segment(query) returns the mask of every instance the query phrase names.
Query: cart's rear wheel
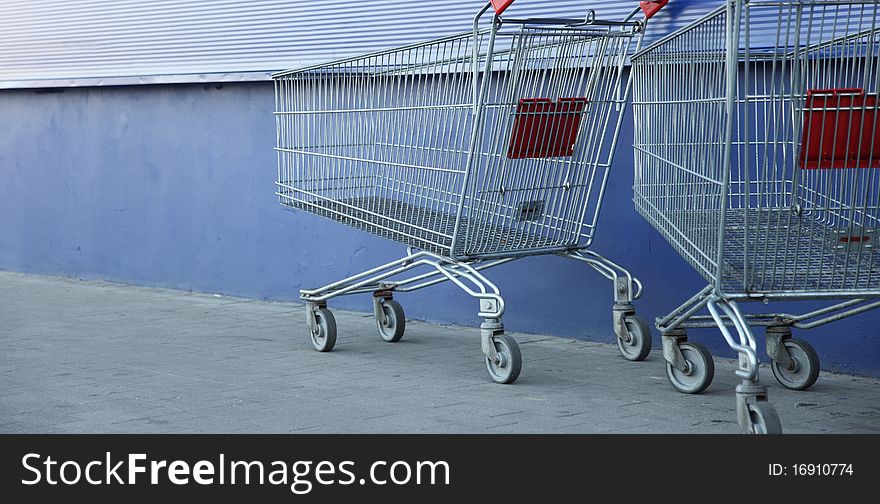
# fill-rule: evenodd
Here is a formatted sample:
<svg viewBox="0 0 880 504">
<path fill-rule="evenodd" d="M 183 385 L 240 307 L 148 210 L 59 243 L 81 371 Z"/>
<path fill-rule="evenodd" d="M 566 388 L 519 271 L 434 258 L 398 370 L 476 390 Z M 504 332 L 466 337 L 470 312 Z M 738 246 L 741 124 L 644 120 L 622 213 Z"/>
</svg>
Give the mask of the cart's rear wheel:
<svg viewBox="0 0 880 504">
<path fill-rule="evenodd" d="M 520 373 L 522 364 L 522 359 L 519 346 L 515 339 L 505 333 L 494 337 L 493 341 L 498 357 L 497 361 L 491 359 L 487 356 L 485 357 L 487 370 L 492 380 L 497 383 L 506 384 L 513 383 L 518 377 Z"/>
<path fill-rule="evenodd" d="M 770 403 L 762 401 L 748 405 L 751 425 L 750 433 L 755 434 L 782 434 L 781 422 L 775 409 Z"/>
<path fill-rule="evenodd" d="M 641 317 L 637 315 L 630 315 L 625 318 L 626 327 L 630 338 L 630 342 L 625 342 L 621 338 L 617 338 L 617 344 L 621 355 L 626 359 L 632 361 L 641 361 L 645 359 L 650 352 L 652 345 L 652 336 L 650 327 L 646 321 Z"/>
<path fill-rule="evenodd" d="M 335 345 L 336 341 L 337 330 L 335 318 L 330 310 L 326 308 L 320 308 L 313 313 L 316 321 L 316 326 L 310 330 L 310 338 L 314 348 L 320 352 L 328 352 L 332 350 Z"/>
<path fill-rule="evenodd" d="M 779 383 L 788 389 L 797 390 L 805 390 L 811 387 L 817 380 L 820 368 L 819 358 L 814 348 L 808 342 L 798 339 L 788 339 L 783 342 L 792 362 L 792 367 L 788 368 L 776 361 L 771 361 L 771 367 L 773 374 Z"/>
<path fill-rule="evenodd" d="M 387 342 L 397 342 L 401 340 L 405 331 L 405 315 L 402 306 L 396 301 L 392 299 L 382 300 L 382 309 L 384 313 L 385 321 L 377 320 L 377 325 L 378 331 L 382 339 Z"/>
<path fill-rule="evenodd" d="M 683 372 L 668 362 L 666 363 L 667 377 L 674 388 L 680 392 L 690 394 L 700 393 L 710 385 L 714 377 L 714 361 L 710 353 L 703 345 L 692 342 L 683 342 L 678 345 L 687 363 L 688 369 Z"/>
</svg>

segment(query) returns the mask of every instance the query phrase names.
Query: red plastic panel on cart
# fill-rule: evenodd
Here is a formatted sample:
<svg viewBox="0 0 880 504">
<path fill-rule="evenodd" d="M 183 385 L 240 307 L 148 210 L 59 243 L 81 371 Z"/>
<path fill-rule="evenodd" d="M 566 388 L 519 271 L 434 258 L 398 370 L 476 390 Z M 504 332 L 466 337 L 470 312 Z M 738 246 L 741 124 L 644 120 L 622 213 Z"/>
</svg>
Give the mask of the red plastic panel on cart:
<svg viewBox="0 0 880 504">
<path fill-rule="evenodd" d="M 808 91 L 803 123 L 803 139 L 800 158 L 801 167 L 805 169 L 876 168 L 880 168 L 880 117 L 876 95 L 866 96 L 863 89 L 812 89 Z"/>
<path fill-rule="evenodd" d="M 573 155 L 574 147 L 579 129 L 582 115 L 588 102 L 587 98 L 560 98 L 556 102 L 543 98 L 520 99 L 518 103 L 507 156 L 512 159 L 555 157 L 565 157 Z"/>
<path fill-rule="evenodd" d="M 516 0 L 491 0 L 491 3 L 495 11 L 496 15 L 500 15 Z"/>
<path fill-rule="evenodd" d="M 640 2 L 640 7 L 644 13 L 645 19 L 649 19 L 663 8 L 667 4 L 669 0 L 658 0 L 654 1 L 644 1 Z"/>
</svg>

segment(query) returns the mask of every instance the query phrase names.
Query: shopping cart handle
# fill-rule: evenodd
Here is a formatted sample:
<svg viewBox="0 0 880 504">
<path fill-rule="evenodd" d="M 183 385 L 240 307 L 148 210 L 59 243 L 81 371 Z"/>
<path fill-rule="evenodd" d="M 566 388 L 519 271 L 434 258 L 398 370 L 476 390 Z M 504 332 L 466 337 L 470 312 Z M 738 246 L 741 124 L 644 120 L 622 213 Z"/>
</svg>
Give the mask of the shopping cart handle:
<svg viewBox="0 0 880 504">
<path fill-rule="evenodd" d="M 645 16 L 645 19 L 649 19 L 663 8 L 670 0 L 656 0 L 654 1 L 644 1 L 640 2 L 640 6 Z"/>
<path fill-rule="evenodd" d="M 645 19 L 649 19 L 663 8 L 670 0 L 652 0 L 650 1 L 644 1 L 640 2 L 640 6 L 645 15 Z M 490 2 L 495 11 L 496 15 L 500 16 L 515 0 L 490 0 Z"/>
<path fill-rule="evenodd" d="M 490 0 L 493 8 L 494 8 L 496 15 L 500 16 L 515 0 Z"/>
</svg>

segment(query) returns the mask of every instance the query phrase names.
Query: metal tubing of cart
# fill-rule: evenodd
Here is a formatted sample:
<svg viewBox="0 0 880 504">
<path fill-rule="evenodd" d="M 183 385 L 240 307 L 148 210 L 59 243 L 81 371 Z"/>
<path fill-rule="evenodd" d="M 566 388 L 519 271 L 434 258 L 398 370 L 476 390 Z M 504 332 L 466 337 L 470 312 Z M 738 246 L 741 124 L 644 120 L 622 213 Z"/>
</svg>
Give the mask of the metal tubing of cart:
<svg viewBox="0 0 880 504">
<path fill-rule="evenodd" d="M 504 300 L 498 287 L 482 272 L 521 257 L 549 254 L 566 256 L 585 263 L 612 282 L 614 329 L 622 356 L 630 360 L 644 360 L 651 347 L 650 327 L 636 314 L 632 303 L 642 292 L 641 282 L 622 266 L 586 249 L 592 243 L 631 87 L 625 65 L 629 55 L 640 49 L 647 19 L 664 5 L 666 1 L 644 2 L 623 20 L 605 20 L 591 9 L 584 17 L 522 19 L 502 14 L 511 2 L 490 2 L 476 14 L 471 31 L 396 48 L 273 74 L 278 164 L 276 194 L 284 208 L 311 213 L 404 244 L 411 250 L 403 257 L 318 288 L 301 290 L 311 342 L 317 351 L 330 351 L 335 344 L 336 323 L 326 303 L 338 295 L 371 294 L 378 332 L 384 341 L 399 341 L 405 331 L 405 312 L 394 296 L 449 281 L 479 301 L 481 345 L 488 374 L 495 382 L 513 383 L 522 368 L 520 350 L 514 339 L 503 332 Z"/>
<path fill-rule="evenodd" d="M 708 387 L 715 369 L 706 347 L 687 340 L 687 327 L 717 327 L 728 345 L 740 354 L 737 417 L 744 433 L 781 433 L 781 423 L 767 399 L 766 387 L 758 384 L 756 342 L 749 326 L 764 326 L 772 373 L 783 386 L 801 391 L 810 387 L 819 375 L 818 355 L 809 343 L 792 337 L 792 329 L 814 328 L 880 307 L 880 102 L 880 26 L 880 1 L 727 0 L 719 9 L 632 55 L 635 161 L 634 206 L 707 281 L 708 286 L 655 323 L 662 332 L 668 379 L 681 392 L 696 393 Z M 799 315 L 776 313 L 743 314 L 737 301 L 834 300 L 831 305 Z"/>
</svg>

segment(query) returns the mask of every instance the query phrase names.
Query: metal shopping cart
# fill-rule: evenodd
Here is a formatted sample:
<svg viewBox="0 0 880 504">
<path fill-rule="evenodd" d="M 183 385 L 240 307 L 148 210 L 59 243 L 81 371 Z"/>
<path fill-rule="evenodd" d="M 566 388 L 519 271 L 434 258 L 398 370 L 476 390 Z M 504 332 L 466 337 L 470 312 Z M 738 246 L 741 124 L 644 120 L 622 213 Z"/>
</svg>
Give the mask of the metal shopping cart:
<svg viewBox="0 0 880 504">
<path fill-rule="evenodd" d="M 719 327 L 728 345 L 739 353 L 737 417 L 744 432 L 781 432 L 781 424 L 763 386 L 759 385 L 756 342 L 749 326 L 766 326 L 766 344 L 774 376 L 788 389 L 806 389 L 816 381 L 820 365 L 815 351 L 807 342 L 791 338 L 792 328 L 809 329 L 880 307 L 880 258 L 877 241 L 880 237 L 880 130 L 878 100 L 880 32 L 877 1 L 790 1 L 736 0 L 632 56 L 634 85 L 635 141 L 634 206 L 710 284 L 665 317 L 658 318 L 669 381 L 681 392 L 698 393 L 707 387 L 715 374 L 711 356 L 703 346 L 687 341 L 686 327 Z M 742 314 L 737 300 L 770 300 L 836 299 L 831 305 L 799 315 L 779 313 Z M 710 315 L 695 315 L 705 307 Z"/>
<path fill-rule="evenodd" d="M 624 21 L 601 21 L 591 9 L 583 19 L 512 19 L 501 15 L 514 0 L 492 0 L 475 16 L 472 31 L 385 51 L 275 74 L 278 169 L 277 193 L 283 206 L 314 213 L 409 246 L 404 257 L 314 290 L 302 290 L 311 340 L 317 351 L 330 351 L 336 342 L 336 322 L 325 302 L 337 296 L 371 292 L 379 335 L 387 342 L 400 341 L 405 329 L 404 311 L 393 295 L 450 281 L 478 300 L 482 347 L 491 379 L 502 384 L 515 381 L 522 367 L 518 343 L 503 331 L 504 301 L 498 288 L 482 272 L 526 255 L 557 254 L 586 263 L 614 283 L 614 328 L 622 355 L 629 360 L 643 360 L 651 348 L 650 327 L 635 314 L 632 302 L 641 295 L 641 284 L 626 269 L 587 248 L 592 241 L 630 86 L 624 66 L 628 54 L 639 48 L 646 20 L 666 2 L 641 2 L 646 19 L 637 19 L 638 7 Z M 481 26 L 481 17 L 492 7 L 495 14 L 489 26 Z"/>
</svg>

